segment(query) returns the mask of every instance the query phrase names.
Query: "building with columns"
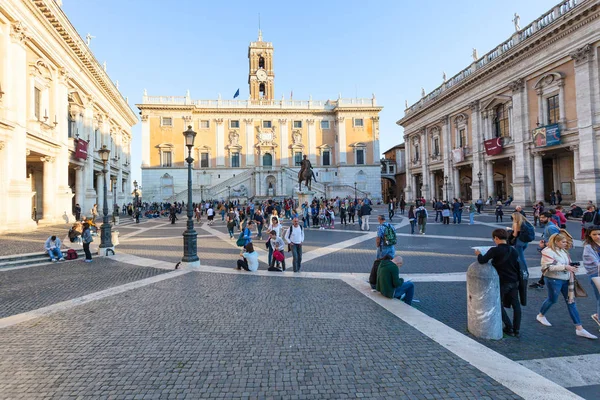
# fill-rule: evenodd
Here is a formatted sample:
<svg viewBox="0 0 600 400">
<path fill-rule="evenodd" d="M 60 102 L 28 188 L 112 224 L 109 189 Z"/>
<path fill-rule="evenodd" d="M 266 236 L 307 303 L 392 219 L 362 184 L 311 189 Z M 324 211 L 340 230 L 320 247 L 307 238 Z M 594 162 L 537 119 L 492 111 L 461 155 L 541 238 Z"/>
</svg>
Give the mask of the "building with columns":
<svg viewBox="0 0 600 400">
<path fill-rule="evenodd" d="M 190 126 L 197 132 L 193 154 L 193 200 L 237 198 L 243 200 L 276 197 L 297 197 L 299 164 L 305 154 L 311 162 L 318 181 L 311 186 L 316 196 L 342 196 L 367 195 L 374 199 L 381 199 L 379 133 L 379 113 L 383 107 L 377 105 L 375 97 L 367 99 L 350 99 L 340 98 L 325 101 L 284 99 L 276 100 L 274 94 L 273 43 L 263 41 L 260 31 L 258 40 L 250 43 L 248 53 L 249 65 L 248 78 L 250 100 L 192 100 L 189 93 L 182 97 L 144 95 L 142 103 L 137 105 L 141 112 L 142 124 L 142 176 L 145 201 L 187 201 L 187 151 L 182 133 Z"/>
<path fill-rule="evenodd" d="M 515 23 L 515 32 L 510 38 L 481 57 L 474 50 L 472 63 L 428 94 L 423 93 L 419 101 L 406 109 L 404 116 L 397 122 L 405 131 L 407 184 L 405 192 L 409 201 L 421 195 L 427 199 L 460 197 L 466 199 L 513 196 L 515 203 L 529 205 L 536 201 L 549 201 L 551 191 L 561 191 L 564 202 L 600 202 L 600 160 L 598 134 L 600 127 L 600 88 L 598 59 L 600 42 L 600 3 L 595 0 L 570 0 L 561 2 L 524 28 Z"/>
<path fill-rule="evenodd" d="M 60 7 L 60 3 L 53 0 L 24 1 L 20 0 L 8 0 L 0 3 L 0 211 L 0 232 L 30 230 L 41 224 L 54 224 L 73 220 L 73 205 L 78 202 L 86 215 L 95 203 L 102 204 L 103 198 L 102 163 L 97 152 L 104 144 L 111 150 L 107 178 L 111 205 L 115 199 L 120 204 L 130 200 L 130 158 L 131 126 L 136 123 L 137 117 L 108 76 L 104 67 L 97 62 L 89 48 L 76 31 Z"/>
</svg>

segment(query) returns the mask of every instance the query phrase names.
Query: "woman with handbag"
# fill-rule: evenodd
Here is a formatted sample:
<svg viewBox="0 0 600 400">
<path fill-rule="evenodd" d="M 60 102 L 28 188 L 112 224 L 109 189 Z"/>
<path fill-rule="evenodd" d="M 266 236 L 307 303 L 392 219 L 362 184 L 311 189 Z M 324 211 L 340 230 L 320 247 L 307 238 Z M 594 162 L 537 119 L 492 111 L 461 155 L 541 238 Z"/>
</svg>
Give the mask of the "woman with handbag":
<svg viewBox="0 0 600 400">
<path fill-rule="evenodd" d="M 600 271 L 600 226 L 595 225 L 586 230 L 584 242 L 583 259 L 584 266 L 591 281 L 591 285 L 594 292 L 597 304 L 596 313 L 591 316 L 594 321 L 600 326 L 600 279 L 599 275 Z"/>
<path fill-rule="evenodd" d="M 548 293 L 548 296 L 542 305 L 539 313 L 536 318 L 538 322 L 545 326 L 552 326 L 545 316 L 551 306 L 557 302 L 560 292 L 565 299 L 570 316 L 576 328 L 576 335 L 582 337 L 590 339 L 597 339 L 597 337 L 583 329 L 578 311 L 575 302 L 575 289 L 576 283 L 575 274 L 577 267 L 572 264 L 569 255 L 567 251 L 569 244 L 567 236 L 562 233 L 558 233 L 551 236 L 546 247 L 542 251 L 541 267 Z"/>
</svg>

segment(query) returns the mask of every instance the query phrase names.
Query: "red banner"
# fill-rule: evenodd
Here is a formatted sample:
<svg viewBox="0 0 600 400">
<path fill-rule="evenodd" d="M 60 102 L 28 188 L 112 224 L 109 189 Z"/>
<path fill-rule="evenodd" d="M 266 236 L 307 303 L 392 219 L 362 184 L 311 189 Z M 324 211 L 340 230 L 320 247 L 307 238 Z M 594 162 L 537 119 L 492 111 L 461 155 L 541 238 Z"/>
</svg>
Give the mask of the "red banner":
<svg viewBox="0 0 600 400">
<path fill-rule="evenodd" d="M 484 145 L 487 155 L 491 156 L 500 154 L 501 153 L 503 149 L 503 145 L 502 138 L 495 138 L 488 140 L 484 141 Z"/>
<path fill-rule="evenodd" d="M 75 157 L 81 159 L 86 160 L 88 156 L 88 152 L 87 150 L 88 146 L 88 142 L 84 140 L 80 139 L 76 141 L 76 144 Z"/>
</svg>

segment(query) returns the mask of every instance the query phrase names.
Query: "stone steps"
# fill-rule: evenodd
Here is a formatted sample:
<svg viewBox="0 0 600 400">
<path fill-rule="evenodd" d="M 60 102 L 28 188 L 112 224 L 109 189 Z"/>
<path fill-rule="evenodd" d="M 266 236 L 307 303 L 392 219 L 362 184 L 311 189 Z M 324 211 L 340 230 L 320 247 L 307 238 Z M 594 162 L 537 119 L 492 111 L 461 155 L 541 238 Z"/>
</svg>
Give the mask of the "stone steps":
<svg viewBox="0 0 600 400">
<path fill-rule="evenodd" d="M 0 269 L 4 268 L 8 268 L 21 266 L 28 265 L 32 265 L 50 262 L 48 254 L 41 252 L 39 253 L 35 253 L 19 254 L 4 256 L 0 256 Z M 79 258 L 85 257 L 84 249 L 75 249 L 77 253 Z M 66 249 L 64 249 L 62 254 L 66 255 Z"/>
</svg>

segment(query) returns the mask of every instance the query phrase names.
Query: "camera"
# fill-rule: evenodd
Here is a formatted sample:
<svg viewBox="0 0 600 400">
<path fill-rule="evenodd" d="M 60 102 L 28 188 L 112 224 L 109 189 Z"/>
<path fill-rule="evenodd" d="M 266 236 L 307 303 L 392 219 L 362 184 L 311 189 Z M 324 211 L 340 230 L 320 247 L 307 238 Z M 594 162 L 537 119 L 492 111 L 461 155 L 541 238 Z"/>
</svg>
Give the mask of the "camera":
<svg viewBox="0 0 600 400">
<path fill-rule="evenodd" d="M 580 263 L 578 262 L 573 262 L 569 263 L 569 265 L 575 267 L 579 267 L 580 265 Z"/>
</svg>

